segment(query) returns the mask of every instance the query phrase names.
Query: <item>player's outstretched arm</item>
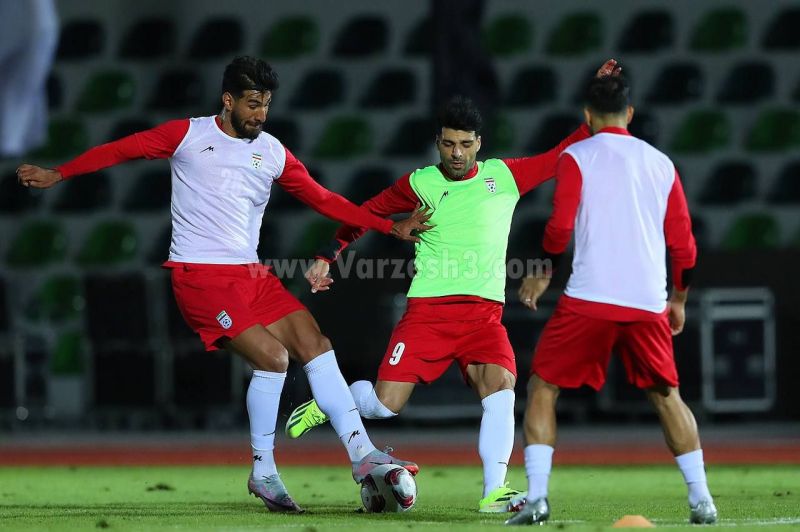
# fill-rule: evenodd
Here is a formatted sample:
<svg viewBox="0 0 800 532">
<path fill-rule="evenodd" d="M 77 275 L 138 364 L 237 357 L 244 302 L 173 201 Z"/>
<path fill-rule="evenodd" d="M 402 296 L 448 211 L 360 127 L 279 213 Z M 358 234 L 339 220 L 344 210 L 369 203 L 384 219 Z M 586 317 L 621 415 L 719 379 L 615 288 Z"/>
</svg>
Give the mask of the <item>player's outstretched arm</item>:
<svg viewBox="0 0 800 532">
<path fill-rule="evenodd" d="M 26 164 L 22 164 L 16 171 L 17 178 L 19 183 L 26 187 L 42 189 L 50 188 L 64 179 L 58 170 L 44 168 L 34 165 Z"/>
</svg>

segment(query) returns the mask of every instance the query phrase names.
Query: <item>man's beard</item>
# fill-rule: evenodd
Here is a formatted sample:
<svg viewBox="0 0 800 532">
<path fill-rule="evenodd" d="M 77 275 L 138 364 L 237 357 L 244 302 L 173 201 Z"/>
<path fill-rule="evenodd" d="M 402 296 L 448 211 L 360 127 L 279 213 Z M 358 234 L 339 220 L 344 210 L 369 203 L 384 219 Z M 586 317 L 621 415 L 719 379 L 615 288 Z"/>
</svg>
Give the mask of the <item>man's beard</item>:
<svg viewBox="0 0 800 532">
<path fill-rule="evenodd" d="M 244 138 L 252 140 L 256 139 L 262 131 L 262 127 L 254 128 L 249 128 L 245 125 L 245 121 L 238 118 L 235 113 L 231 113 L 231 124 L 234 130 L 240 138 Z"/>
</svg>

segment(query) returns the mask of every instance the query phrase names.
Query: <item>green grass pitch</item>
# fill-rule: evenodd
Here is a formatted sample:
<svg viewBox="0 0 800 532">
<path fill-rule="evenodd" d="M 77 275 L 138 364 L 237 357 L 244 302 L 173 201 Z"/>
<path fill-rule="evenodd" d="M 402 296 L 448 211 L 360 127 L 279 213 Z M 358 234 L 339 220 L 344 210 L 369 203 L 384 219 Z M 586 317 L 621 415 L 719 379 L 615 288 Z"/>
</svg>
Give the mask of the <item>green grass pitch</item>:
<svg viewBox="0 0 800 532">
<path fill-rule="evenodd" d="M 481 488 L 479 467 L 425 467 L 417 478 L 419 495 L 416 507 L 406 514 L 359 514 L 360 497 L 346 467 L 283 467 L 281 473 L 292 495 L 308 512 L 302 515 L 268 514 L 261 503 L 246 493 L 247 467 L 203 467 L 80 467 L 76 468 L 42 467 L 0 468 L 0 530 L 297 530 L 305 532 L 328 530 L 398 531 L 419 530 L 471 530 L 502 529 L 503 514 L 478 514 L 476 510 Z M 551 479 L 550 498 L 553 513 L 548 527 L 567 530 L 601 530 L 625 514 L 642 514 L 661 528 L 688 528 L 685 489 L 679 472 L 673 467 L 556 467 Z M 800 468 L 793 466 L 711 467 L 708 478 L 722 519 L 717 526 L 759 530 L 800 528 Z M 524 487 L 524 470 L 514 467 L 508 476 L 512 487 Z"/>
</svg>

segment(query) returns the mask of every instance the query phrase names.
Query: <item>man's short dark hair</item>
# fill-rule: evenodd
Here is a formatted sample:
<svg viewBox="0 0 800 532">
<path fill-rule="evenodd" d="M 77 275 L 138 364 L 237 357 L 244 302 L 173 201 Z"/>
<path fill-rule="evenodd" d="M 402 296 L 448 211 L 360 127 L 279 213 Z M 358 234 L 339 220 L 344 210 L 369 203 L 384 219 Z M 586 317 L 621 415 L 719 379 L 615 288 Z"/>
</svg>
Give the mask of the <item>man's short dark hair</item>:
<svg viewBox="0 0 800 532">
<path fill-rule="evenodd" d="M 441 133 L 441 128 L 446 128 L 464 131 L 474 131 L 477 136 L 482 126 L 482 118 L 479 110 L 472 100 L 463 96 L 458 95 L 449 99 L 440 109 L 438 116 L 438 126 L 437 135 Z"/>
<path fill-rule="evenodd" d="M 275 91 L 279 85 L 278 75 L 266 61 L 249 56 L 241 56 L 235 58 L 225 69 L 222 82 L 222 91 L 231 93 L 235 97 L 241 97 L 244 91 L 253 90 L 260 92 Z"/>
<path fill-rule="evenodd" d="M 624 112 L 630 104 L 630 89 L 627 80 L 622 76 L 605 76 L 597 78 L 593 78 L 589 83 L 586 92 L 586 105 L 593 111 L 605 114 L 618 114 Z"/>
</svg>

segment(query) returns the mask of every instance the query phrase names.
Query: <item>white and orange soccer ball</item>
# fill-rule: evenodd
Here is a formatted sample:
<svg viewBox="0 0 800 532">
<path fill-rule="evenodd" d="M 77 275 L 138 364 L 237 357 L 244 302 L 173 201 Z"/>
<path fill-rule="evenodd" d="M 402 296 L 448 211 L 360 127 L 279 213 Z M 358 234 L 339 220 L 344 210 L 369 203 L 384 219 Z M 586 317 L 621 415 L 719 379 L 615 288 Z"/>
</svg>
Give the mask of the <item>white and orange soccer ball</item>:
<svg viewBox="0 0 800 532">
<path fill-rule="evenodd" d="M 394 464 L 385 464 L 376 467 L 365 477 L 361 484 L 361 496 L 363 505 L 368 512 L 403 512 L 412 508 L 416 502 L 417 494 L 417 487 L 413 476 L 402 467 Z"/>
</svg>

